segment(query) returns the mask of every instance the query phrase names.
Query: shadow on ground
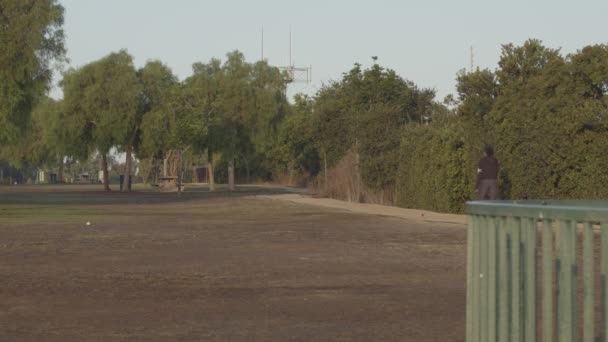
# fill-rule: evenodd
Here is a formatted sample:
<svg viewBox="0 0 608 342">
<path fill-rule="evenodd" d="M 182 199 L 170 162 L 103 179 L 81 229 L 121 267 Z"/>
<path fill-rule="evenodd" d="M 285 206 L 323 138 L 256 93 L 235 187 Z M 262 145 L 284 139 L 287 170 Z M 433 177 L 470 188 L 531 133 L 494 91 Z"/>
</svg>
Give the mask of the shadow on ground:
<svg viewBox="0 0 608 342">
<path fill-rule="evenodd" d="M 218 185 L 215 192 L 211 192 L 207 186 L 196 185 L 187 187 L 185 191 L 180 194 L 176 193 L 161 193 L 141 185 L 137 185 L 132 193 L 123 193 L 117 190 L 105 193 L 101 185 L 45 185 L 41 186 L 29 185 L 18 185 L 16 186 L 0 186 L 0 205 L 81 205 L 130 204 L 155 204 L 188 202 L 195 200 L 227 198 L 261 195 L 268 195 L 292 193 L 298 192 L 297 189 L 291 189 L 286 187 L 264 186 L 238 186 L 235 191 L 229 191 L 226 186 Z"/>
</svg>

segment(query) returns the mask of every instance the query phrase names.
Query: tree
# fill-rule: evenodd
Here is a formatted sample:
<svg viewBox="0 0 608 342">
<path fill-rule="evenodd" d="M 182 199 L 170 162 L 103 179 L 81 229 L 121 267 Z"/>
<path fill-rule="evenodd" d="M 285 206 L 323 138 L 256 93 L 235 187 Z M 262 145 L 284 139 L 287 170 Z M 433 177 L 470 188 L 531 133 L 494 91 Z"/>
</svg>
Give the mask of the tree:
<svg viewBox="0 0 608 342">
<path fill-rule="evenodd" d="M 375 62 L 369 69 L 362 70 L 361 65 L 356 64 L 349 72 L 344 74 L 341 82 L 335 82 L 321 89 L 317 95 L 314 108 L 313 129 L 316 141 L 324 162 L 324 173 L 327 174 L 327 166 L 333 166 L 349 151 L 354 151 L 356 158 L 355 172 L 362 173 L 354 178 L 359 178 L 369 187 L 379 190 L 394 187 L 397 171 L 400 134 L 402 127 L 407 124 L 422 123 L 424 118 L 434 115 L 433 106 L 434 91 L 427 89 L 419 89 L 413 82 L 403 79 L 392 70 L 383 68 Z"/>
<path fill-rule="evenodd" d="M 110 192 L 107 164 L 107 155 L 112 147 L 122 145 L 129 154 L 136 135 L 136 117 L 139 101 L 139 91 L 137 79 L 131 56 L 124 50 L 117 53 L 113 53 L 96 62 L 86 65 L 79 69 L 69 71 L 64 77 L 64 99 L 66 107 L 67 121 L 70 122 L 71 136 L 77 136 L 88 149 L 87 154 L 94 149 L 102 155 L 102 166 L 104 178 L 104 189 Z"/>
<path fill-rule="evenodd" d="M 519 46 L 511 44 L 504 45 L 498 69 L 493 73 L 486 70 L 468 74 L 460 73 L 458 87 L 461 102 L 458 112 L 465 125 L 466 171 L 469 179 L 474 178 L 477 161 L 484 143 L 495 144 L 497 156 L 501 163 L 501 190 L 503 198 L 601 198 L 608 195 L 608 190 L 603 184 L 608 180 L 601 171 L 608 160 L 602 150 L 607 143 L 608 122 L 606 122 L 608 81 L 608 49 L 605 45 L 589 46 L 564 58 L 557 49 L 546 48 L 540 41 L 532 39 Z"/>
<path fill-rule="evenodd" d="M 145 158 L 155 161 L 165 156 L 175 142 L 176 126 L 174 99 L 178 88 L 178 81 L 176 76 L 172 73 L 171 69 L 159 61 L 149 61 L 137 74 L 141 89 L 139 109 L 134 121 L 136 135 L 133 145 L 137 154 L 140 159 Z M 157 181 L 157 169 L 154 174 L 154 180 Z"/>
<path fill-rule="evenodd" d="M 319 156 L 314 141 L 311 118 L 312 117 L 313 99 L 305 95 L 298 94 L 294 97 L 295 102 L 290 112 L 280 124 L 277 136 L 278 138 L 274 146 L 274 151 L 269 155 L 272 159 L 276 169 L 272 171 L 279 173 L 288 173 L 290 179 L 289 184 L 293 184 L 293 178 L 298 175 L 316 175 L 319 170 Z"/>
<path fill-rule="evenodd" d="M 221 61 L 217 59 L 212 59 L 208 64 L 200 63 L 193 64 L 193 75 L 184 81 L 184 90 L 188 105 L 190 109 L 188 117 L 189 124 L 182 127 L 187 128 L 194 130 L 185 135 L 190 138 L 190 144 L 195 152 L 206 153 L 207 157 L 207 164 L 209 175 L 209 190 L 214 192 L 215 188 L 214 166 L 215 168 L 214 152 L 219 151 L 222 145 L 222 140 L 220 120 L 219 105 L 220 86 L 223 76 L 221 70 Z"/>
<path fill-rule="evenodd" d="M 28 165 L 42 167 L 55 164 L 57 157 L 49 143 L 50 133 L 48 128 L 54 114 L 57 109 L 57 104 L 52 98 L 42 98 L 38 103 L 31 115 L 31 121 L 28 125 L 28 129 L 22 134 L 21 143 L 10 149 L 4 150 L 3 157 L 9 160 L 12 160 L 14 165 L 18 167 L 22 167 Z"/>
<path fill-rule="evenodd" d="M 254 111 L 253 94 L 252 88 L 250 85 L 251 69 L 251 65 L 245 62 L 245 56 L 241 53 L 236 51 L 231 53 L 227 54 L 227 59 L 222 66 L 222 81 L 220 84 L 220 95 L 218 104 L 223 134 L 222 156 L 228 161 L 228 182 L 229 190 L 234 190 L 234 160 L 238 154 L 239 146 L 243 145 L 243 138 L 246 134 L 245 126 L 247 122 L 251 122 L 251 115 Z"/>
<path fill-rule="evenodd" d="M 0 41 L 2 45 L 0 52 L 0 113 L 0 146 L 4 147 L 16 144 L 28 128 L 31 113 L 36 104 L 48 90 L 52 74 L 52 65 L 54 61 L 62 61 L 65 55 L 64 40 L 64 34 L 62 29 L 64 8 L 55 0 L 2 0 L 0 4 L 0 22 L 2 26 L 0 33 Z"/>
<path fill-rule="evenodd" d="M 288 110 L 288 104 L 284 93 L 285 87 L 283 76 L 277 68 L 269 66 L 265 61 L 253 64 L 247 63 L 242 53 L 235 51 L 228 54 L 224 63 L 214 58 L 208 64 L 196 63 L 193 67 L 194 74 L 184 82 L 193 116 L 191 120 L 192 124 L 201 123 L 199 129 L 192 133 L 192 143 L 195 150 L 207 152 L 210 175 L 210 190 L 214 189 L 214 167 L 216 157 L 221 156 L 221 161 L 225 161 L 228 168 L 227 176 L 230 190 L 234 188 L 234 176 L 237 160 L 242 161 L 249 176 L 249 166 L 252 160 L 259 156 L 269 157 L 275 142 L 279 125 Z"/>
</svg>

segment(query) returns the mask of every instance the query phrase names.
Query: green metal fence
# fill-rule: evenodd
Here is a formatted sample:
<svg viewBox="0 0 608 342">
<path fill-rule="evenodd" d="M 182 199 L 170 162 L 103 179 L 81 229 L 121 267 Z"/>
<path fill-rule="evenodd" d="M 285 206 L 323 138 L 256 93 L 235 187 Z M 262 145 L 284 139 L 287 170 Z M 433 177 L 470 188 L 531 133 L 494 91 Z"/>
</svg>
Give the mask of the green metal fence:
<svg viewBox="0 0 608 342">
<path fill-rule="evenodd" d="M 467 245 L 467 283 L 466 338 L 468 342 L 503 342 L 560 341 L 608 342 L 608 312 L 607 308 L 608 280 L 608 201 L 476 201 L 467 203 L 468 224 Z M 599 270 L 594 266 L 599 258 Z M 600 325 L 595 324 L 599 318 Z"/>
</svg>

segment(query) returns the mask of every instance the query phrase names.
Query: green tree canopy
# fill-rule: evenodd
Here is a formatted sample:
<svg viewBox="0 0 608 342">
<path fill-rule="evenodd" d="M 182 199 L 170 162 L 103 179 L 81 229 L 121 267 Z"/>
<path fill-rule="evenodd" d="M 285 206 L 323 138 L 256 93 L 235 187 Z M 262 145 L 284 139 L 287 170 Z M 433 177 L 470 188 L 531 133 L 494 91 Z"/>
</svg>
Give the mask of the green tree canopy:
<svg viewBox="0 0 608 342">
<path fill-rule="evenodd" d="M 62 61 L 65 55 L 63 26 L 64 10 L 57 0 L 1 0 L 0 5 L 0 43 L 1 47 L 0 52 L 0 117 L 0 146 L 6 147 L 8 143 L 15 144 L 28 127 L 31 113 L 36 104 L 48 90 L 52 74 L 53 61 Z"/>
<path fill-rule="evenodd" d="M 87 152 L 97 151 L 105 158 L 112 147 L 128 144 L 132 141 L 136 127 L 136 117 L 138 109 L 140 92 L 136 72 L 130 55 L 124 50 L 117 53 L 113 53 L 95 62 L 67 72 L 64 77 L 64 97 L 67 126 L 71 136 L 79 137 L 82 144 L 88 147 Z M 104 172 L 106 189 L 109 190 L 107 172 Z"/>
</svg>

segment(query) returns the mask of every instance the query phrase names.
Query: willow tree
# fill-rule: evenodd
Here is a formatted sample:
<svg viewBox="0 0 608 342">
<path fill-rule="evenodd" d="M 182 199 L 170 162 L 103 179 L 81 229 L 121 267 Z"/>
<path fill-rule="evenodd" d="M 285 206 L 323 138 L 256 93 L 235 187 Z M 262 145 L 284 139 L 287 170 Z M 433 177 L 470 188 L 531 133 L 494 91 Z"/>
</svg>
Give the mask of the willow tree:
<svg viewBox="0 0 608 342">
<path fill-rule="evenodd" d="M 65 108 L 66 112 L 66 129 L 70 130 L 72 135 L 80 137 L 82 144 L 87 146 L 89 151 L 96 151 L 102 156 L 102 167 L 104 182 L 104 189 L 110 192 L 107 155 L 113 147 L 122 146 L 127 153 L 127 161 L 131 159 L 132 146 L 136 134 L 135 125 L 140 93 L 137 77 L 132 58 L 125 50 L 117 53 L 113 53 L 97 61 L 84 66 L 78 69 L 71 70 L 65 74 L 63 84 Z"/>
<path fill-rule="evenodd" d="M 345 74 L 340 82 L 334 82 L 322 88 L 316 96 L 312 118 L 314 139 L 322 156 L 325 176 L 329 167 L 336 166 L 350 151 L 355 153 L 355 166 L 353 174 L 357 181 L 376 191 L 389 192 L 395 187 L 401 135 L 401 131 L 406 124 L 421 124 L 424 118 L 432 116 L 434 90 L 419 88 L 416 84 L 398 75 L 394 70 L 388 69 L 374 63 L 369 69 L 362 69 L 358 63 Z"/>
<path fill-rule="evenodd" d="M 141 87 L 140 110 L 138 116 L 138 142 L 136 148 L 138 158 L 156 161 L 166 157 L 167 152 L 172 146 L 174 142 L 176 120 L 175 115 L 174 99 L 179 85 L 177 78 L 173 73 L 170 68 L 159 61 L 149 61 L 145 66 L 138 71 L 138 77 Z"/>
<path fill-rule="evenodd" d="M 193 64 L 193 75 L 184 81 L 183 95 L 186 97 L 189 109 L 188 121 L 189 125 L 182 126 L 185 128 L 189 127 L 193 130 L 187 134 L 190 144 L 195 152 L 207 154 L 207 164 L 209 175 L 209 188 L 211 192 L 215 190 L 214 154 L 220 151 L 223 145 L 223 138 L 220 102 L 221 96 L 220 86 L 223 81 L 223 75 L 221 71 L 221 61 L 217 59 L 213 59 L 206 63 L 197 63 Z"/>
<path fill-rule="evenodd" d="M 31 116 L 31 120 L 26 131 L 21 136 L 20 143 L 9 149 L 5 149 L 2 153 L 1 157 L 12 161 L 13 165 L 20 167 L 28 165 L 38 168 L 53 166 L 56 164 L 58 157 L 54 152 L 54 146 L 47 143 L 52 136 L 49 130 L 49 122 L 53 119 L 57 106 L 56 101 L 50 98 L 42 98 L 33 110 Z"/>
<path fill-rule="evenodd" d="M 0 14 L 2 29 L 0 29 L 0 40 L 2 47 L 0 51 L 0 115 L 0 146 L 5 148 L 18 142 L 28 127 L 32 111 L 36 104 L 48 90 L 52 75 L 52 69 L 54 61 L 62 61 L 65 55 L 63 26 L 64 16 L 64 8 L 55 0 L 1 0 L 0 5 Z"/>
<path fill-rule="evenodd" d="M 254 111 L 253 102 L 254 96 L 251 85 L 252 75 L 252 66 L 246 62 L 243 54 L 237 51 L 227 54 L 227 59 L 224 63 L 221 70 L 223 78 L 220 84 L 220 98 L 218 104 L 220 111 L 224 136 L 222 153 L 228 164 L 228 185 L 230 190 L 234 190 L 234 159 L 238 154 L 239 146 L 243 146 L 243 141 L 247 135 L 246 126 L 247 122 L 251 122 L 250 118 Z"/>
</svg>

